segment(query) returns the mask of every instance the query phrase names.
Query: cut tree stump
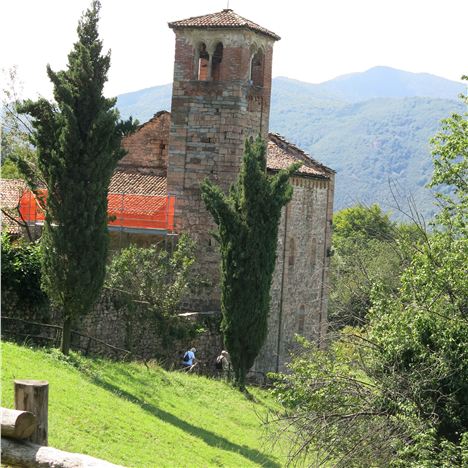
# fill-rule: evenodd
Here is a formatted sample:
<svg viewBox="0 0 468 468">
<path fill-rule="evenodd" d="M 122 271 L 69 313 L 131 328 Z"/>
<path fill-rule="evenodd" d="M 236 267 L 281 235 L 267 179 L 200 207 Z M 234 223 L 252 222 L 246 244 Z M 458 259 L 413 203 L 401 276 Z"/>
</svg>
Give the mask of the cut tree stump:
<svg viewBox="0 0 468 468">
<path fill-rule="evenodd" d="M 48 445 L 48 382 L 35 380 L 14 380 L 15 398 L 15 407 L 17 410 L 28 411 L 35 415 L 37 423 L 35 430 L 29 439 L 32 442 L 41 445 Z"/>
<path fill-rule="evenodd" d="M 1 455 L 2 465 L 40 468 L 44 467 L 65 468 L 124 468 L 120 465 L 116 465 L 103 460 L 86 455 L 62 451 L 54 448 L 41 446 L 27 442 L 3 438 L 1 440 Z"/>
<path fill-rule="evenodd" d="M 19 439 L 24 439 L 30 437 L 36 429 L 36 417 L 31 412 L 8 409 L 1 407 L 1 436 Z"/>
</svg>

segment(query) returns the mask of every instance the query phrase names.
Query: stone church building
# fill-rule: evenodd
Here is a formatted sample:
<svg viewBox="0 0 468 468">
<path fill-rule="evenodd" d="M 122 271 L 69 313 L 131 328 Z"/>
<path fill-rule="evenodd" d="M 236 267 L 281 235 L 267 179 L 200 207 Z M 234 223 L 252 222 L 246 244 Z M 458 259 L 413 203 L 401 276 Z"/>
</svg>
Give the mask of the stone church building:
<svg viewBox="0 0 468 468">
<path fill-rule="evenodd" d="M 255 365 L 255 372 L 282 371 L 295 344 L 295 335 L 299 334 L 320 344 L 325 335 L 327 324 L 328 272 L 330 250 L 334 185 L 334 171 L 321 164 L 278 134 L 269 133 L 273 46 L 280 38 L 274 33 L 238 15 L 228 8 L 220 12 L 169 23 L 175 34 L 175 58 L 171 113 L 162 110 L 124 139 L 123 144 L 128 152 L 114 173 L 109 191 L 109 213 L 116 219 L 108 223 L 113 245 L 117 247 L 132 242 L 147 246 L 162 238 L 173 241 L 181 232 L 187 232 L 197 242 L 197 271 L 209 285 L 186 301 L 183 309 L 193 315 L 220 314 L 220 258 L 218 246 L 211 233 L 216 227 L 201 199 L 200 183 L 207 177 L 227 191 L 238 176 L 246 138 L 260 136 L 267 141 L 267 171 L 272 174 L 299 161 L 303 164 L 291 179 L 294 191 L 292 200 L 283 208 L 279 229 L 276 266 L 272 284 L 267 340 Z M 82 331 L 122 347 L 121 326 L 116 325 L 115 317 L 103 314 L 102 310 L 85 318 Z M 20 209 L 24 218 L 36 226 L 41 219 L 33 198 L 29 202 L 21 196 Z M 219 350 L 200 350 L 202 358 L 209 362 Z M 218 337 L 216 347 L 222 346 Z"/>
<path fill-rule="evenodd" d="M 168 195 L 175 197 L 174 233 L 188 232 L 197 242 L 199 273 L 210 281 L 211 286 L 188 302 L 188 310 L 199 312 L 220 311 L 220 257 L 217 244 L 210 233 L 216 227 L 201 199 L 200 184 L 205 178 L 210 178 L 227 191 L 238 175 L 246 137 L 261 135 L 268 142 L 267 169 L 272 174 L 298 161 L 304 163 L 291 180 L 294 190 L 293 199 L 283 210 L 279 230 L 276 267 L 272 284 L 268 339 L 254 367 L 260 372 L 281 370 L 294 343 L 295 333 L 319 342 L 325 334 L 327 319 L 327 291 L 334 184 L 334 171 L 321 164 L 279 135 L 269 132 L 269 120 L 272 74 L 273 44 L 280 39 L 276 34 L 226 9 L 221 12 L 169 23 L 175 34 L 175 61 L 171 113 L 159 112 L 124 141 L 128 153 L 119 166 L 119 173 L 152 179 Z"/>
</svg>

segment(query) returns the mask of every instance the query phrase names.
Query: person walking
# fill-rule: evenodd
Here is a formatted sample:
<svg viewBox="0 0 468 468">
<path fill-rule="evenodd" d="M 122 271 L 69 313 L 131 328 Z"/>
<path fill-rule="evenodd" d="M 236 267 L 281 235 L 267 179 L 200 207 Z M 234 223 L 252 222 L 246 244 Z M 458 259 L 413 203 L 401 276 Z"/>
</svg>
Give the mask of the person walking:
<svg viewBox="0 0 468 468">
<path fill-rule="evenodd" d="M 185 353 L 182 361 L 182 365 L 184 369 L 188 372 L 189 372 L 197 365 L 197 361 L 195 356 L 196 348 L 193 347 Z"/>
<path fill-rule="evenodd" d="M 230 376 L 231 365 L 229 353 L 225 350 L 222 350 L 220 355 L 216 358 L 215 366 L 218 372 L 223 375 L 229 378 Z"/>
</svg>

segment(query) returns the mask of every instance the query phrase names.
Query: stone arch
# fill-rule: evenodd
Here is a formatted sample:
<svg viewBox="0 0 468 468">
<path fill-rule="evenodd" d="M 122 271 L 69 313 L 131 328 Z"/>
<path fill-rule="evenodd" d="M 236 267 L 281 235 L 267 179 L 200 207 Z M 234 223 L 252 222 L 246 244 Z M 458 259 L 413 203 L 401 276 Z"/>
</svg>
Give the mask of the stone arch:
<svg viewBox="0 0 468 468">
<path fill-rule="evenodd" d="M 264 51 L 260 48 L 255 50 L 253 54 L 251 59 L 250 70 L 250 79 L 251 83 L 255 86 L 263 86 L 264 82 L 265 57 Z"/>
<path fill-rule="evenodd" d="M 197 65 L 197 79 L 201 81 L 205 81 L 209 79 L 209 61 L 210 57 L 207 48 L 206 44 L 204 42 L 200 42 L 197 47 L 196 63 Z"/>
<path fill-rule="evenodd" d="M 213 81 L 219 81 L 220 79 L 221 74 L 220 73 L 224 47 L 222 42 L 218 42 L 215 47 L 214 50 L 212 57 L 212 71 L 211 75 Z"/>
</svg>

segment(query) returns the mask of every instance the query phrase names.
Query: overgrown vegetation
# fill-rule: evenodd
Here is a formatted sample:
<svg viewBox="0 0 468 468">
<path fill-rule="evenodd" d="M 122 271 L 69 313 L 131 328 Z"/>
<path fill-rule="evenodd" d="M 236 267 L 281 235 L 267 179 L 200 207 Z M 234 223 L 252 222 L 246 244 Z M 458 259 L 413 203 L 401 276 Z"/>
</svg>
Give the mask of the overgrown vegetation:
<svg viewBox="0 0 468 468">
<path fill-rule="evenodd" d="M 25 101 L 20 110 L 32 117 L 31 123 L 33 130 L 31 141 L 37 151 L 38 169 L 47 189 L 46 216 L 41 242 L 43 254 L 43 284 L 49 296 L 61 309 L 64 319 L 62 339 L 62 352 L 68 354 L 72 321 L 88 312 L 99 295 L 104 280 L 108 243 L 107 214 L 107 197 L 110 180 L 118 160 L 125 154 L 120 145 L 121 137 L 134 126 L 131 121 L 118 122 L 119 112 L 114 109 L 115 99 L 107 99 L 102 94 L 110 64 L 110 54 L 102 55 L 102 42 L 99 38 L 97 29 L 100 5 L 99 1 L 93 1 L 91 8 L 85 12 L 77 27 L 78 39 L 68 57 L 68 65 L 66 71 L 54 72 L 48 66 L 47 73 L 54 86 L 54 103 L 42 98 L 35 102 Z M 31 187 L 42 200 L 45 196 L 39 189 L 36 176 L 27 161 L 19 159 L 19 167 Z"/>
<path fill-rule="evenodd" d="M 306 455 L 309 449 L 317 450 L 316 465 L 331 460 L 335 466 L 378 466 L 419 467 L 466 466 L 468 462 L 468 276 L 466 270 L 468 255 L 467 217 L 468 205 L 468 113 L 453 116 L 443 122 L 442 129 L 433 140 L 434 173 L 431 185 L 437 189 L 440 210 L 433 223 L 431 235 L 424 236 L 416 246 L 409 265 L 400 276 L 400 285 L 394 292 L 378 281 L 373 282 L 366 322 L 361 328 L 346 328 L 326 352 L 307 345 L 305 352 L 293 361 L 290 374 L 279 376 L 275 392 L 287 409 L 278 420 L 294 430 L 295 436 L 290 454 L 294 460 Z M 468 97 L 462 99 L 468 105 Z"/>
<path fill-rule="evenodd" d="M 336 330 L 348 325 L 361 326 L 367 322 L 367 315 L 371 302 L 372 286 L 377 283 L 389 294 L 395 293 L 400 286 L 400 277 L 405 268 L 409 266 L 412 256 L 426 235 L 424 226 L 416 224 L 403 224 L 392 221 L 389 213 L 384 213 L 377 204 L 367 207 L 361 204 L 334 213 L 333 246 L 335 254 L 332 258 L 330 271 L 331 287 L 329 306 L 329 316 L 331 328 Z"/>
<path fill-rule="evenodd" d="M 37 321 L 47 321 L 49 317 L 49 302 L 47 296 L 41 289 L 41 251 L 38 243 L 29 243 L 24 240 L 12 241 L 7 233 L 3 233 L 1 237 L 1 295 L 2 315 L 21 319 Z"/>
<path fill-rule="evenodd" d="M 259 136 L 255 141 L 247 139 L 239 179 L 231 188 L 229 195 L 225 195 L 219 187 L 207 180 L 202 184 L 202 197 L 208 210 L 218 226 L 217 238 L 220 243 L 222 264 L 221 271 L 221 304 L 223 317 L 221 326 L 226 347 L 230 354 L 236 382 L 240 389 L 244 391 L 246 373 L 252 366 L 263 344 L 267 334 L 267 318 L 270 301 L 270 289 L 276 256 L 278 225 L 282 208 L 292 197 L 292 187 L 288 181 L 290 176 L 300 165 L 294 165 L 272 177 L 266 174 L 266 146 Z"/>
<path fill-rule="evenodd" d="M 275 402 L 267 392 L 255 388 L 249 389 L 255 398 L 255 402 L 248 400 L 236 390 L 221 381 L 178 372 L 167 372 L 149 363 L 149 368 L 137 363 L 119 363 L 98 359 L 85 358 L 73 352 L 67 357 L 56 351 L 35 350 L 3 342 L 2 347 L 2 406 L 13 408 L 13 379 L 36 379 L 49 381 L 49 445 L 67 451 L 83 453 L 129 467 L 221 466 L 228 467 L 279 467 L 283 465 L 284 458 L 280 447 L 272 448 L 265 444 L 264 429 L 258 416 L 275 406 Z"/>
<path fill-rule="evenodd" d="M 124 312 L 126 327 L 126 348 L 134 352 L 143 335 L 150 329 L 162 342 L 164 348 L 168 347 L 172 339 L 188 338 L 193 332 L 192 328 L 188 322 L 180 319 L 178 315 L 180 303 L 185 293 L 193 286 L 196 279 L 192 273 L 192 267 L 195 261 L 194 252 L 194 242 L 186 235 L 181 235 L 173 252 L 169 252 L 165 248 L 156 245 L 146 248 L 131 246 L 120 251 L 113 257 L 108 268 L 105 288 L 110 292 L 115 306 Z"/>
</svg>

